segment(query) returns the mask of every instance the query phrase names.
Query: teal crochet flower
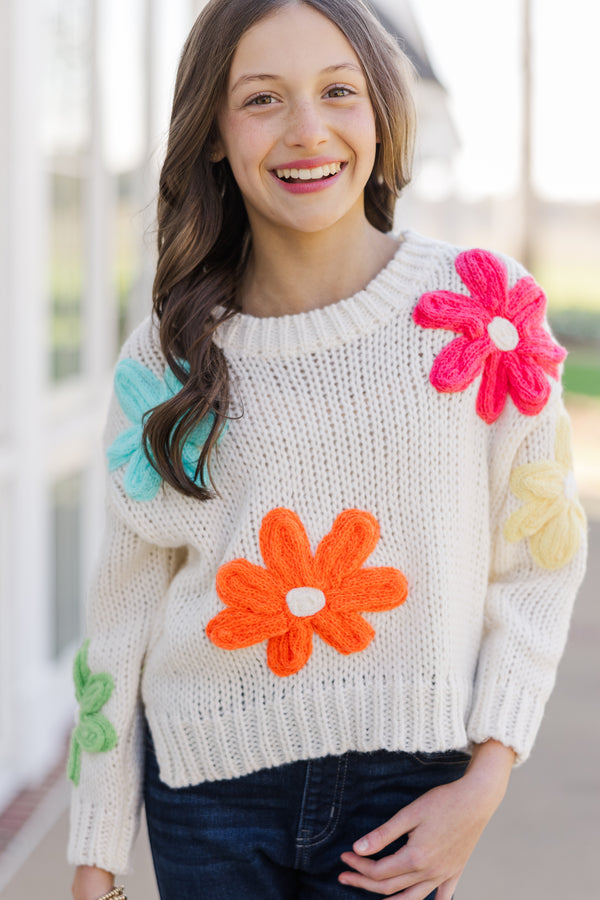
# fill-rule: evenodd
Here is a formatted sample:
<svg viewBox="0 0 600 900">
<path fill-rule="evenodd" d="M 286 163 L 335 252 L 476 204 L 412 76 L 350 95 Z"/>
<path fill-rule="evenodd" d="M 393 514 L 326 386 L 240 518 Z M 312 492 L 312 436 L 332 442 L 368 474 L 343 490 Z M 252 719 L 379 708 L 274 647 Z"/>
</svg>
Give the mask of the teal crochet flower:
<svg viewBox="0 0 600 900">
<path fill-rule="evenodd" d="M 151 409 L 165 402 L 181 390 L 182 384 L 168 366 L 162 380 L 141 363 L 133 359 L 124 359 L 117 365 L 114 381 L 115 392 L 124 413 L 132 424 L 114 440 L 107 451 L 108 467 L 111 472 L 125 465 L 124 490 L 134 501 L 151 501 L 156 496 L 162 481 L 161 477 L 149 461 L 143 446 L 144 415 Z M 212 415 L 195 428 L 185 443 L 182 456 L 183 466 L 190 479 L 194 479 L 201 450 L 209 434 L 213 419 Z"/>
<path fill-rule="evenodd" d="M 79 721 L 72 733 L 67 770 L 68 777 L 78 786 L 80 775 L 82 750 L 95 753 L 112 750 L 117 745 L 117 736 L 114 728 L 107 718 L 99 712 L 111 696 L 114 688 L 114 683 L 110 674 L 102 673 L 91 673 L 87 660 L 89 641 L 85 641 L 75 658 L 73 673 L 76 698 L 80 707 Z"/>
</svg>

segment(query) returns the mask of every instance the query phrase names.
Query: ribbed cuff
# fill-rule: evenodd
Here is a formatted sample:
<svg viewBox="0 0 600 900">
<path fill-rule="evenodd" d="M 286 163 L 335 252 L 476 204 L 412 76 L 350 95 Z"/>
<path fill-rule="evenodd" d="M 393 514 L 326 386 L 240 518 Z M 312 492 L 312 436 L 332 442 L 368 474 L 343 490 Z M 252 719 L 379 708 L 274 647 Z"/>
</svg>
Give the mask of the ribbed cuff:
<svg viewBox="0 0 600 900">
<path fill-rule="evenodd" d="M 470 741 L 474 743 L 482 743 L 490 739 L 494 739 L 513 749 L 516 754 L 515 766 L 522 764 L 529 756 L 542 719 L 547 698 L 533 694 L 523 686 L 508 685 L 497 680 L 493 683 L 477 684 L 475 696 L 467 727 L 467 733 Z"/>
<path fill-rule="evenodd" d="M 128 804 L 118 810 L 108 810 L 83 800 L 76 788 L 72 793 L 70 823 L 70 831 L 67 854 L 68 862 L 73 865 L 86 865 L 99 867 L 114 874 L 127 874 L 131 872 L 131 851 L 139 829 L 140 810 L 128 808 Z"/>
</svg>

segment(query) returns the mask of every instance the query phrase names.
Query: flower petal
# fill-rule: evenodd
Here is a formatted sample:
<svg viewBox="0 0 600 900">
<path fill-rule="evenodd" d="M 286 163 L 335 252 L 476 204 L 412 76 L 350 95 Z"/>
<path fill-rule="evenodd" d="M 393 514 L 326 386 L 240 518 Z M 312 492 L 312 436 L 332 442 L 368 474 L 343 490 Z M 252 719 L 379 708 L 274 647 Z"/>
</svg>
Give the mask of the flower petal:
<svg viewBox="0 0 600 900">
<path fill-rule="evenodd" d="M 538 463 L 530 463 L 516 468 L 512 473 L 510 479 L 510 488 L 516 496 L 526 501 L 539 498 L 552 500 L 564 495 L 564 478 L 566 473 L 561 466 L 549 459 Z"/>
<path fill-rule="evenodd" d="M 365 649 L 375 636 L 375 631 L 369 623 L 360 615 L 356 612 L 348 611 L 333 611 L 326 608 L 314 618 L 313 623 L 316 633 L 327 643 L 339 652 L 345 655 Z"/>
<path fill-rule="evenodd" d="M 540 329 L 535 332 L 525 334 L 521 339 L 516 351 L 517 355 L 524 360 L 528 360 L 530 364 L 537 365 L 554 378 L 558 379 L 558 367 L 566 357 L 568 351 L 553 341 L 551 337 L 546 331 Z"/>
<path fill-rule="evenodd" d="M 117 743 L 117 736 L 114 728 L 106 717 L 98 713 L 89 715 L 82 715 L 79 723 L 74 732 L 74 736 L 79 743 L 82 749 L 88 752 L 103 752 L 113 749 Z"/>
<path fill-rule="evenodd" d="M 229 606 L 248 611 L 260 616 L 277 614 L 285 608 L 285 591 L 274 575 L 269 571 L 244 559 L 240 558 L 222 565 L 217 572 L 216 581 L 216 588 L 219 596 L 223 602 Z"/>
<path fill-rule="evenodd" d="M 108 465 L 108 470 L 112 472 L 124 465 L 126 465 L 132 456 L 141 445 L 142 439 L 142 430 L 141 426 L 133 425 L 118 436 L 106 450 L 106 454 Z"/>
<path fill-rule="evenodd" d="M 311 621 L 296 619 L 287 633 L 269 640 L 267 648 L 267 657 L 268 665 L 274 673 L 280 677 L 284 677 L 295 674 L 308 662 L 312 652 L 312 639 L 313 630 Z"/>
<path fill-rule="evenodd" d="M 439 353 L 434 362 L 430 374 L 430 383 L 440 392 L 458 392 L 466 389 L 480 373 L 486 358 L 492 350 L 492 343 L 487 334 L 482 338 L 472 341 L 465 337 L 457 337 Z"/>
<path fill-rule="evenodd" d="M 210 620 L 206 627 L 206 634 L 215 645 L 223 649 L 230 650 L 245 648 L 286 632 L 290 626 L 289 619 L 283 612 L 273 614 L 259 615 L 249 610 L 227 607 Z"/>
<path fill-rule="evenodd" d="M 356 509 L 348 509 L 337 515 L 331 530 L 320 542 L 315 555 L 314 570 L 319 583 L 331 587 L 335 587 L 343 583 L 345 579 L 354 574 L 363 564 L 374 549 L 379 539 L 379 525 L 376 518 L 370 513 Z"/>
<path fill-rule="evenodd" d="M 327 604 L 329 609 L 336 614 L 339 610 L 354 611 L 385 611 L 395 608 L 405 602 L 407 595 L 407 579 L 400 570 L 390 567 L 373 567 L 361 569 L 353 575 L 348 576 L 338 588 L 327 591 Z"/>
<path fill-rule="evenodd" d="M 126 468 L 123 486 L 127 494 L 134 500 L 138 502 L 151 501 L 156 496 L 162 482 L 161 476 L 156 471 L 150 463 L 141 446 L 132 457 Z"/>
<path fill-rule="evenodd" d="M 133 424 L 140 424 L 146 412 L 165 401 L 168 397 L 163 381 L 139 361 L 127 358 L 120 361 L 115 369 L 114 384 L 115 392 L 124 413 Z"/>
<path fill-rule="evenodd" d="M 479 416 L 490 425 L 501 415 L 505 405 L 508 388 L 508 382 L 505 358 L 511 354 L 495 350 L 487 358 L 485 364 L 476 404 L 476 409 Z"/>
<path fill-rule="evenodd" d="M 447 291 L 436 291 L 427 293 L 421 296 L 418 303 L 413 312 L 413 319 L 416 324 L 426 328 L 439 328 L 461 333 L 471 339 L 482 337 L 490 320 L 490 314 L 477 298 L 471 298 L 461 294 L 457 294 Z"/>
<path fill-rule="evenodd" d="M 566 504 L 565 497 L 552 500 L 537 498 L 526 503 L 510 515 L 504 526 L 504 536 L 507 541 L 513 543 L 537 533 L 556 515 L 560 513 Z"/>
<path fill-rule="evenodd" d="M 295 587 L 311 585 L 312 575 L 312 557 L 308 537 L 299 516 L 291 510 L 283 508 L 276 508 L 265 515 L 260 530 L 260 548 L 263 559 L 267 567 L 280 581 L 284 593 Z"/>
<path fill-rule="evenodd" d="M 456 259 L 455 266 L 458 273 L 473 297 L 479 300 L 492 316 L 496 315 L 504 316 L 506 312 L 507 284 L 507 274 L 505 266 L 501 260 L 489 252 L 479 249 L 474 249 L 461 253 Z"/>
<path fill-rule="evenodd" d="M 509 291 L 506 306 L 506 316 L 515 326 L 520 333 L 523 329 L 527 331 L 539 329 L 543 324 L 547 303 L 546 294 L 530 275 L 520 279 Z"/>
<path fill-rule="evenodd" d="M 564 566 L 573 558 L 579 547 L 583 535 L 585 518 L 578 503 L 570 503 L 563 512 L 553 518 L 536 534 L 531 537 L 529 544 L 531 553 L 535 561 L 542 567 L 549 570 L 555 570 Z"/>
<path fill-rule="evenodd" d="M 90 677 L 90 669 L 87 661 L 87 657 L 89 645 L 89 639 L 84 642 L 76 655 L 73 666 L 73 678 L 76 698 L 78 703 L 80 702 L 85 690 L 85 687 Z"/>
<path fill-rule="evenodd" d="M 83 694 L 80 701 L 80 709 L 83 714 L 89 714 L 98 713 L 110 698 L 114 688 L 114 684 L 112 676 L 107 673 L 97 673 L 89 676 Z"/>
<path fill-rule="evenodd" d="M 525 415 L 536 415 L 545 407 L 550 395 L 550 385 L 547 377 L 539 365 L 526 356 L 520 348 L 511 353 L 506 353 L 504 361 L 509 385 L 509 392 L 517 409 Z"/>
</svg>

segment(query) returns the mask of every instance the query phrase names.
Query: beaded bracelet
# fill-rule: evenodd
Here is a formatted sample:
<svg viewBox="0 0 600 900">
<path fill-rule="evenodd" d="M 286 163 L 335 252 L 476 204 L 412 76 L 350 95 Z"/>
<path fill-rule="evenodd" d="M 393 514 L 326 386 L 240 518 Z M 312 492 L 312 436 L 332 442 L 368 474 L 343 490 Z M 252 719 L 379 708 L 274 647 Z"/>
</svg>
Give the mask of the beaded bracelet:
<svg viewBox="0 0 600 900">
<path fill-rule="evenodd" d="M 124 892 L 124 886 L 119 886 L 121 887 L 116 887 L 98 899 L 99 900 L 128 900 Z"/>
</svg>

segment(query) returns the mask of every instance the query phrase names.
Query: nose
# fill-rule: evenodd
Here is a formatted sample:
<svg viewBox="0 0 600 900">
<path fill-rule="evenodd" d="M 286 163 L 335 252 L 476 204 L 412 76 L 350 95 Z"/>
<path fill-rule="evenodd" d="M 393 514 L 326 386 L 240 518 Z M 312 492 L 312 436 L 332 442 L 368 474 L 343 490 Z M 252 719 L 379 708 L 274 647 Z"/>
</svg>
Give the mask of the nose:
<svg viewBox="0 0 600 900">
<path fill-rule="evenodd" d="M 290 110 L 287 124 L 285 140 L 288 147 L 314 148 L 328 139 L 328 130 L 321 113 L 314 102 L 307 100 L 297 101 Z"/>
</svg>

